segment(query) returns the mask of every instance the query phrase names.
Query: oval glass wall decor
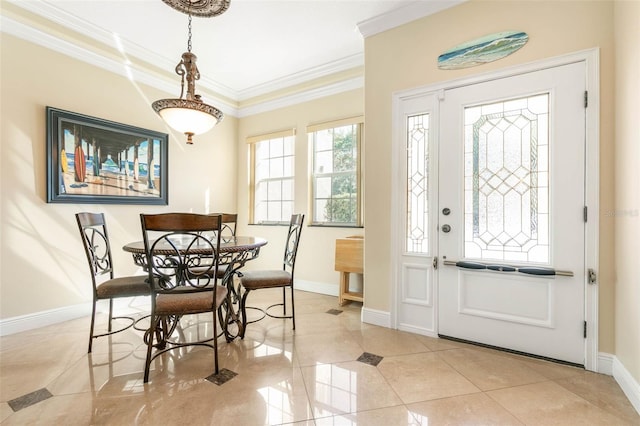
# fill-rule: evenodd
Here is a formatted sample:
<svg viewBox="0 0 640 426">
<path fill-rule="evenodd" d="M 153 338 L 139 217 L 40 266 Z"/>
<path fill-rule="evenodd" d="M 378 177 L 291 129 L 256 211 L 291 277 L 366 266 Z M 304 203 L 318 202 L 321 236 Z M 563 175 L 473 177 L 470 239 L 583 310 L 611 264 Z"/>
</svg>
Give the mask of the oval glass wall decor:
<svg viewBox="0 0 640 426">
<path fill-rule="evenodd" d="M 495 61 L 503 58 L 513 53 L 518 50 L 527 43 L 529 37 L 525 32 L 515 31 L 508 31 L 487 35 L 464 43 L 454 47 L 441 54 L 438 58 L 438 68 L 448 70 L 460 69 L 472 67 Z"/>
</svg>

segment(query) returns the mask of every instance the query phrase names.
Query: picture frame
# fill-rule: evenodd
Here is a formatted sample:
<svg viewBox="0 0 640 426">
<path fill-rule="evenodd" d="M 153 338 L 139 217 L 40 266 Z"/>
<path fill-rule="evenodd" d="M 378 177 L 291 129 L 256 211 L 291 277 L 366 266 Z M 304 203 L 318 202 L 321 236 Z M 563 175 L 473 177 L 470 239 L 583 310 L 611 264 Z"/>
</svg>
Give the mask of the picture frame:
<svg viewBox="0 0 640 426">
<path fill-rule="evenodd" d="M 168 134 L 46 106 L 47 203 L 129 204 L 156 205 L 168 205 Z M 153 170 L 151 180 L 149 176 L 149 169 Z"/>
</svg>

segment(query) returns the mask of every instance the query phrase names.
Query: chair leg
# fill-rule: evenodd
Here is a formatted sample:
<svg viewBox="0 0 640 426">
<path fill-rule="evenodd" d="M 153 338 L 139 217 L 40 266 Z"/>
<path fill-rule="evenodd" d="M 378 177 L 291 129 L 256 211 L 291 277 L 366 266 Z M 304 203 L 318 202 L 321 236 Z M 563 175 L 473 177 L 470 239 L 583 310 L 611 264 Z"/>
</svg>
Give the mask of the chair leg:
<svg viewBox="0 0 640 426">
<path fill-rule="evenodd" d="M 112 331 L 113 305 L 113 300 L 111 297 L 109 300 L 109 309 L 108 328 L 108 332 L 110 332 Z"/>
<path fill-rule="evenodd" d="M 293 330 L 295 330 L 295 311 L 294 294 L 294 290 L 293 285 L 290 286 L 291 290 L 291 308 L 292 316 Z M 285 288 L 282 289 L 285 290 Z"/>
<path fill-rule="evenodd" d="M 219 374 L 218 351 L 217 326 L 217 309 L 213 311 L 213 329 L 214 351 L 214 363 L 215 367 L 214 374 Z"/>
<path fill-rule="evenodd" d="M 283 307 L 283 316 L 286 316 L 287 314 L 287 310 L 286 305 L 287 307 L 286 300 L 286 288 L 284 287 L 282 287 L 282 291 Z"/>
<path fill-rule="evenodd" d="M 91 317 L 90 332 L 88 347 L 88 353 L 92 353 L 92 346 L 94 330 L 95 321 L 96 309 L 96 299 L 94 298 L 93 300 L 92 315 Z"/>
<path fill-rule="evenodd" d="M 240 308 L 242 319 L 242 328 L 240 338 L 243 340 L 246 332 L 247 323 L 246 302 L 247 297 L 250 291 L 246 289 L 245 290 L 240 299 Z"/>
<path fill-rule="evenodd" d="M 147 354 L 145 364 L 144 383 L 147 383 L 149 378 L 151 357 L 153 345 L 153 336 L 155 335 L 157 336 L 158 344 L 160 339 L 157 331 L 158 329 L 160 317 L 155 316 L 151 314 L 150 323 L 150 328 L 148 334 L 147 350 Z"/>
</svg>

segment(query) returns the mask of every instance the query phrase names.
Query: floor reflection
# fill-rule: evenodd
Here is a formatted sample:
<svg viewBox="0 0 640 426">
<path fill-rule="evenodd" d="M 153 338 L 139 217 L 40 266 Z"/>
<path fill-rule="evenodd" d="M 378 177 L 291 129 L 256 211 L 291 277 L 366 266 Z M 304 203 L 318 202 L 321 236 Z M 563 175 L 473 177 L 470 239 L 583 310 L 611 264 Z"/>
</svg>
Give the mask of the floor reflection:
<svg viewBox="0 0 640 426">
<path fill-rule="evenodd" d="M 248 326 L 245 339 L 229 342 L 219 337 L 219 366 L 229 375 L 222 381 L 211 380 L 214 369 L 213 350 L 205 347 L 189 347 L 163 354 L 153 361 L 150 383 L 142 383 L 146 350 L 142 331 L 132 329 L 94 341 L 93 354 L 86 354 L 89 317 L 0 338 L 0 422 L 4 425 L 46 424 L 165 425 L 181 424 L 196 425 L 364 425 L 368 426 L 458 424 L 549 424 L 640 425 L 640 417 L 612 378 L 579 369 L 429 337 L 391 330 L 360 323 L 361 305 L 354 302 L 337 310 L 337 297 L 296 292 L 296 332 L 291 329 L 291 321 L 268 318 Z M 185 317 L 177 334 L 194 337 L 213 333 L 211 315 Z M 282 297 L 277 289 L 258 293 L 252 302 L 265 307 Z M 145 307 L 126 303 L 124 310 L 144 315 Z"/>
</svg>

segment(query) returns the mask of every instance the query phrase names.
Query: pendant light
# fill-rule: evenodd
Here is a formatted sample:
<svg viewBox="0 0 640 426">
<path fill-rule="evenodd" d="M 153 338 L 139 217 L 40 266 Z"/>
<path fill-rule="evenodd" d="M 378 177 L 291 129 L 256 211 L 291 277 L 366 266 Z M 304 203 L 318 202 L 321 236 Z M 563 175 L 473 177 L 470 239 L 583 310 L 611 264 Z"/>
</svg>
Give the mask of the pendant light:
<svg viewBox="0 0 640 426">
<path fill-rule="evenodd" d="M 193 144 L 192 136 L 207 132 L 223 119 L 223 114 L 219 109 L 203 102 L 200 95 L 195 93 L 195 82 L 201 76 L 196 64 L 197 57 L 192 51 L 192 16 L 207 17 L 219 16 L 229 8 L 230 0 L 161 0 L 175 9 L 188 15 L 188 37 L 187 52 L 183 53 L 181 60 L 174 70 L 181 78 L 181 91 L 180 98 L 161 99 L 153 102 L 152 107 L 163 119 L 169 126 L 187 136 L 187 144 Z M 185 80 L 187 86 L 185 94 Z"/>
</svg>

